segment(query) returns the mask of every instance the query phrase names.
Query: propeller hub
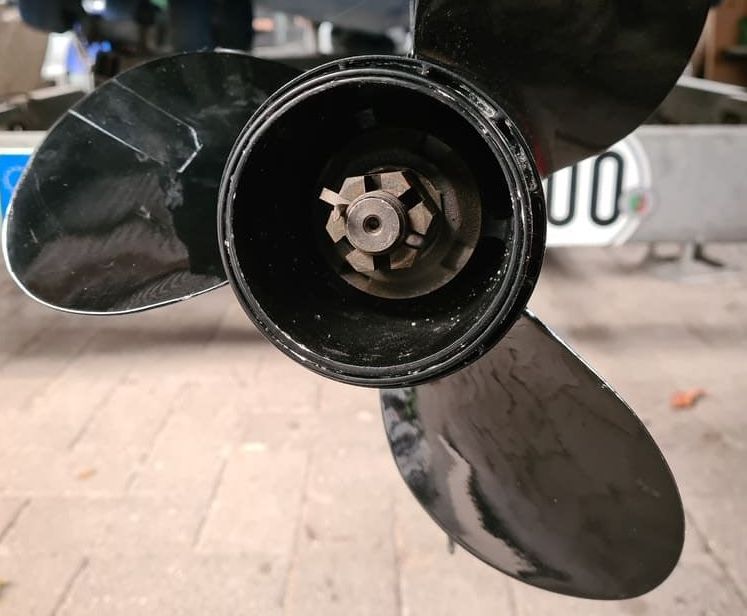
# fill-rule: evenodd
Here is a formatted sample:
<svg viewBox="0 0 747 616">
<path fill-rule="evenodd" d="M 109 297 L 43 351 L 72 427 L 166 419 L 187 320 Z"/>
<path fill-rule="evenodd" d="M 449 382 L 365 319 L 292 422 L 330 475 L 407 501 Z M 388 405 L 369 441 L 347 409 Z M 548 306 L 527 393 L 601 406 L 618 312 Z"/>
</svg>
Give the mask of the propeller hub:
<svg viewBox="0 0 747 616">
<path fill-rule="evenodd" d="M 458 76 L 416 59 L 366 57 L 334 62 L 309 73 L 272 97 L 246 128 L 235 147 L 223 177 L 219 226 L 221 247 L 227 274 L 246 312 L 272 342 L 306 367 L 347 383 L 383 388 L 437 379 L 477 359 L 501 339 L 525 307 L 539 271 L 544 243 L 545 215 L 541 181 L 527 145 L 517 127 L 503 111 Z"/>
<path fill-rule="evenodd" d="M 334 261 L 345 264 L 340 275 L 351 284 L 368 293 L 382 297 L 398 297 L 390 285 L 396 273 L 421 265 L 419 258 L 432 241 L 437 220 L 441 214 L 435 200 L 441 196 L 435 190 L 429 191 L 425 183 L 411 169 L 346 177 L 339 192 L 324 188 L 319 199 L 332 209 L 326 224 L 326 231 L 334 245 Z M 436 284 L 443 284 L 449 280 L 441 275 Z M 425 293 L 433 289 L 415 288 L 416 293 Z M 352 269 L 355 274 L 346 273 L 347 268 Z"/>
</svg>

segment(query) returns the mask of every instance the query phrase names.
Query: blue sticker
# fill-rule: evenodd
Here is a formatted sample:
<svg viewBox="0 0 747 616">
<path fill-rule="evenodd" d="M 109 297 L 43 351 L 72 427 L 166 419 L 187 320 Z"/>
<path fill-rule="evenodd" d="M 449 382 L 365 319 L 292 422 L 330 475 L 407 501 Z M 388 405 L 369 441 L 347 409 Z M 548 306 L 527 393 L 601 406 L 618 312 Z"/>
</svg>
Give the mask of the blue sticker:
<svg viewBox="0 0 747 616">
<path fill-rule="evenodd" d="M 19 153 L 17 150 L 10 153 L 5 153 L 0 150 L 0 219 L 4 216 L 8 208 L 16 186 L 31 156 L 31 152 L 27 153 Z"/>
</svg>

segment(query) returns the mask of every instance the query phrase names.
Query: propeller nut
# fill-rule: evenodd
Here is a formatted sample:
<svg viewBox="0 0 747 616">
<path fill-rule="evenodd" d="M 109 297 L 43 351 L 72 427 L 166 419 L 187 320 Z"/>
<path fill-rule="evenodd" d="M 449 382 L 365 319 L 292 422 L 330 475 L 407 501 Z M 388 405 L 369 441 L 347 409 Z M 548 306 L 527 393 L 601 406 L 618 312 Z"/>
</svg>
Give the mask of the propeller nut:
<svg viewBox="0 0 747 616">
<path fill-rule="evenodd" d="M 430 232 L 440 211 L 432 195 L 414 173 L 407 171 L 393 171 L 345 178 L 339 193 L 326 188 L 321 192 L 320 199 L 333 207 L 326 226 L 327 233 L 333 241 L 338 252 L 354 270 L 364 275 L 378 271 L 405 270 L 414 266 L 420 253 L 427 245 Z"/>
</svg>

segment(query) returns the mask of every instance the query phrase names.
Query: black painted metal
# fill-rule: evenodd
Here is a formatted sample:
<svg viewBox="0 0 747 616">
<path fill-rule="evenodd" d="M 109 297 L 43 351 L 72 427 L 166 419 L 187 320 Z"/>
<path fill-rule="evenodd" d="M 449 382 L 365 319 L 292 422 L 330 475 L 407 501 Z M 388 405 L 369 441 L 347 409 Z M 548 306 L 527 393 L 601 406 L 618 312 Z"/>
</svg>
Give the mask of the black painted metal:
<svg viewBox="0 0 747 616">
<path fill-rule="evenodd" d="M 706 0 L 500 0 L 418 0 L 415 25 L 415 55 L 446 65 L 485 90 L 522 124 L 532 143 L 543 176 L 607 148 L 639 126 L 663 100 L 681 74 L 700 35 L 710 2 Z"/>
<path fill-rule="evenodd" d="M 533 315 L 527 313 L 490 354 L 456 375 L 431 384 L 381 393 L 385 427 L 400 472 L 418 500 L 449 536 L 483 561 L 529 584 L 560 593 L 596 599 L 623 599 L 646 593 L 667 578 L 680 556 L 684 535 L 684 514 L 675 482 L 656 444 L 630 408 L 585 364 Z"/>
<path fill-rule="evenodd" d="M 242 127 L 268 96 L 298 74 L 291 68 L 236 53 L 198 53 L 167 57 L 138 67 L 106 83 L 68 112 L 50 132 L 21 181 L 8 216 L 5 240 L 8 267 L 22 288 L 39 301 L 67 311 L 90 313 L 118 313 L 139 311 L 193 296 L 226 282 L 217 243 L 216 206 L 220 180 L 225 162 Z"/>
</svg>

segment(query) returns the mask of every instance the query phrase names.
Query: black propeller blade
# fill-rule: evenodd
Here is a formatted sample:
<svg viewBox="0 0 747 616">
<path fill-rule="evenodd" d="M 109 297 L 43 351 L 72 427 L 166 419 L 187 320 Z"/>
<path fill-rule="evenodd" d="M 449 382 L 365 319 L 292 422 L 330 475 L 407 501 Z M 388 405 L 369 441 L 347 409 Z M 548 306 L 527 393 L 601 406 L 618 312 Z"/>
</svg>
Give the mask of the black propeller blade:
<svg viewBox="0 0 747 616">
<path fill-rule="evenodd" d="M 625 599 L 650 591 L 669 575 L 680 555 L 684 537 L 684 514 L 675 482 L 656 444 L 633 412 L 578 356 L 531 314 L 526 314 L 492 352 L 470 367 L 453 376 L 428 385 L 382 392 L 381 396 L 386 430 L 398 468 L 414 495 L 451 538 L 491 566 L 532 585 L 560 593 L 594 599 Z"/>
<path fill-rule="evenodd" d="M 415 55 L 446 65 L 482 88 L 521 122 L 529 137 L 543 176 L 609 147 L 640 125 L 664 99 L 682 73 L 699 38 L 710 3 L 704 0 L 668 0 L 653 2 L 641 0 L 417 0 L 415 24 Z"/>
<path fill-rule="evenodd" d="M 63 310 L 86 313 L 121 313 L 138 311 L 184 299 L 223 284 L 226 279 L 218 250 L 215 219 L 218 189 L 225 161 L 242 127 L 267 97 L 298 74 L 293 69 L 242 54 L 225 52 L 188 54 L 159 59 L 131 70 L 104 84 L 72 109 L 56 124 L 40 147 L 19 186 L 8 215 L 5 242 L 8 267 L 20 286 L 37 300 Z"/>
</svg>

